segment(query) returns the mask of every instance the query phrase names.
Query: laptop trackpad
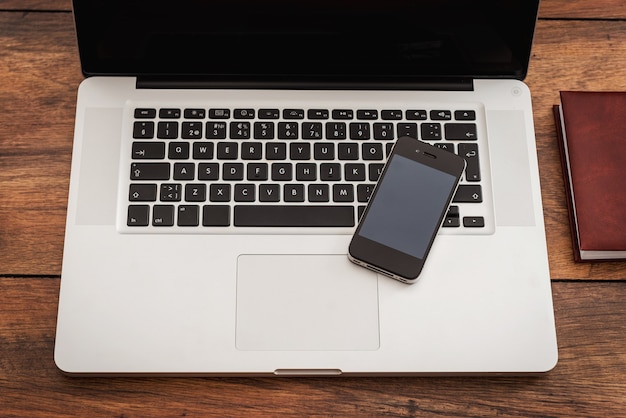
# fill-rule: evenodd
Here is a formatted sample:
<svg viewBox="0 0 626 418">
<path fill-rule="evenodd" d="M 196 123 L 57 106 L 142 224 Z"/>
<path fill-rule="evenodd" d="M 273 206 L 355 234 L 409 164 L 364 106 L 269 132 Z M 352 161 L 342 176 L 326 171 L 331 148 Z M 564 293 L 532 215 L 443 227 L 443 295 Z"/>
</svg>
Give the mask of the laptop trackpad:
<svg viewBox="0 0 626 418">
<path fill-rule="evenodd" d="M 236 345 L 239 350 L 374 350 L 379 348 L 378 294 L 377 275 L 351 263 L 345 255 L 241 255 L 238 259 L 237 292 L 237 314 Z"/>
</svg>

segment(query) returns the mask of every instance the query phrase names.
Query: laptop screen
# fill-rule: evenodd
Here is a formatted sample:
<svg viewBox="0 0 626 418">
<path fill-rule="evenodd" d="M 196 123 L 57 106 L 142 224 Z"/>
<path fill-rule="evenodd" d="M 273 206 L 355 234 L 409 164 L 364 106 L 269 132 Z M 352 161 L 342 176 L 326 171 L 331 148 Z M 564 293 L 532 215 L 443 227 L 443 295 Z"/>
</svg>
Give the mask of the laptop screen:
<svg viewBox="0 0 626 418">
<path fill-rule="evenodd" d="M 81 63 L 85 75 L 188 76 L 212 78 L 255 79 L 266 77 L 309 78 L 402 81 L 435 78 L 469 77 L 476 78 L 524 78 L 528 65 L 539 0 L 193 0 L 73 0 Z"/>
</svg>

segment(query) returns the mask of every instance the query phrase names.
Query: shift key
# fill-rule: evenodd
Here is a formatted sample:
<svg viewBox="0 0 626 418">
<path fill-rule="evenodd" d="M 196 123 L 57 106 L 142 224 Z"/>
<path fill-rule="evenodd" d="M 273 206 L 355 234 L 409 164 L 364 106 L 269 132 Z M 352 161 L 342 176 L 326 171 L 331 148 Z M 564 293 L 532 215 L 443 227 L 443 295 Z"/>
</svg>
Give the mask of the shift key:
<svg viewBox="0 0 626 418">
<path fill-rule="evenodd" d="M 130 180 L 168 180 L 170 176 L 170 163 L 132 163 L 131 167 Z"/>
<path fill-rule="evenodd" d="M 480 185 L 459 185 L 453 199 L 453 203 L 479 203 L 483 201 L 482 194 L 482 189 Z"/>
</svg>

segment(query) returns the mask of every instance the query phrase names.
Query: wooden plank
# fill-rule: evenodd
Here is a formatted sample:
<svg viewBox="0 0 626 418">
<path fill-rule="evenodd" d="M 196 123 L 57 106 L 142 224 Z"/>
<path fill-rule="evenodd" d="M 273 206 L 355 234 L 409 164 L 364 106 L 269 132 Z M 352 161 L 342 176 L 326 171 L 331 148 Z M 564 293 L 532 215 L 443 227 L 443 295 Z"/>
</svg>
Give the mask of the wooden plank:
<svg viewBox="0 0 626 418">
<path fill-rule="evenodd" d="M 0 10 L 39 11 L 72 11 L 72 0 L 0 0 Z"/>
<path fill-rule="evenodd" d="M 52 415 L 75 416 L 203 416 L 207 415 L 236 416 L 253 414 L 270 415 L 341 415 L 378 416 L 388 414 L 398 416 L 432 415 L 461 416 L 621 416 L 626 409 L 626 308 L 626 282 L 559 282 L 553 284 L 556 320 L 560 353 L 559 365 L 550 373 L 532 377 L 496 377 L 305 378 L 69 378 L 62 375 L 53 365 L 54 332 L 59 281 L 55 279 L 0 278 L 0 394 L 0 416 L 48 417 Z"/>
<path fill-rule="evenodd" d="M 0 274 L 59 274 L 61 263 L 76 95 L 78 84 L 82 80 L 70 14 L 33 13 L 29 14 L 0 13 L 0 78 L 2 85 L 0 104 L 3 113 L 0 139 L 0 182 L 3 186 L 3 201 L 0 207 Z"/>
<path fill-rule="evenodd" d="M 567 0 L 542 0 L 540 4 L 540 18 L 544 18 L 561 19 L 565 18 L 574 19 L 587 19 L 591 18 L 598 19 L 626 19 L 626 3 L 622 0 L 597 0 L 589 1 L 581 0 L 577 1 Z"/>
</svg>

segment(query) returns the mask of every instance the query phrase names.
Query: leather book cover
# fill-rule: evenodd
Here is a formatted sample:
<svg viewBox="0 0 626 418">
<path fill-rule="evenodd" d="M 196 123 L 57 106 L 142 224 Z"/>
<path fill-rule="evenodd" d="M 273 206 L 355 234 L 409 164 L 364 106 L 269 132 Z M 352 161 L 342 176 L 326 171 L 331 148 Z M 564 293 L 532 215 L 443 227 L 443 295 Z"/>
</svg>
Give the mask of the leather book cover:
<svg viewBox="0 0 626 418">
<path fill-rule="evenodd" d="M 563 91 L 561 95 L 561 105 L 555 109 L 556 126 L 561 128 L 559 145 L 562 151 L 562 157 L 575 253 L 575 258 L 579 261 L 626 258 L 626 92 L 583 92 Z"/>
</svg>

